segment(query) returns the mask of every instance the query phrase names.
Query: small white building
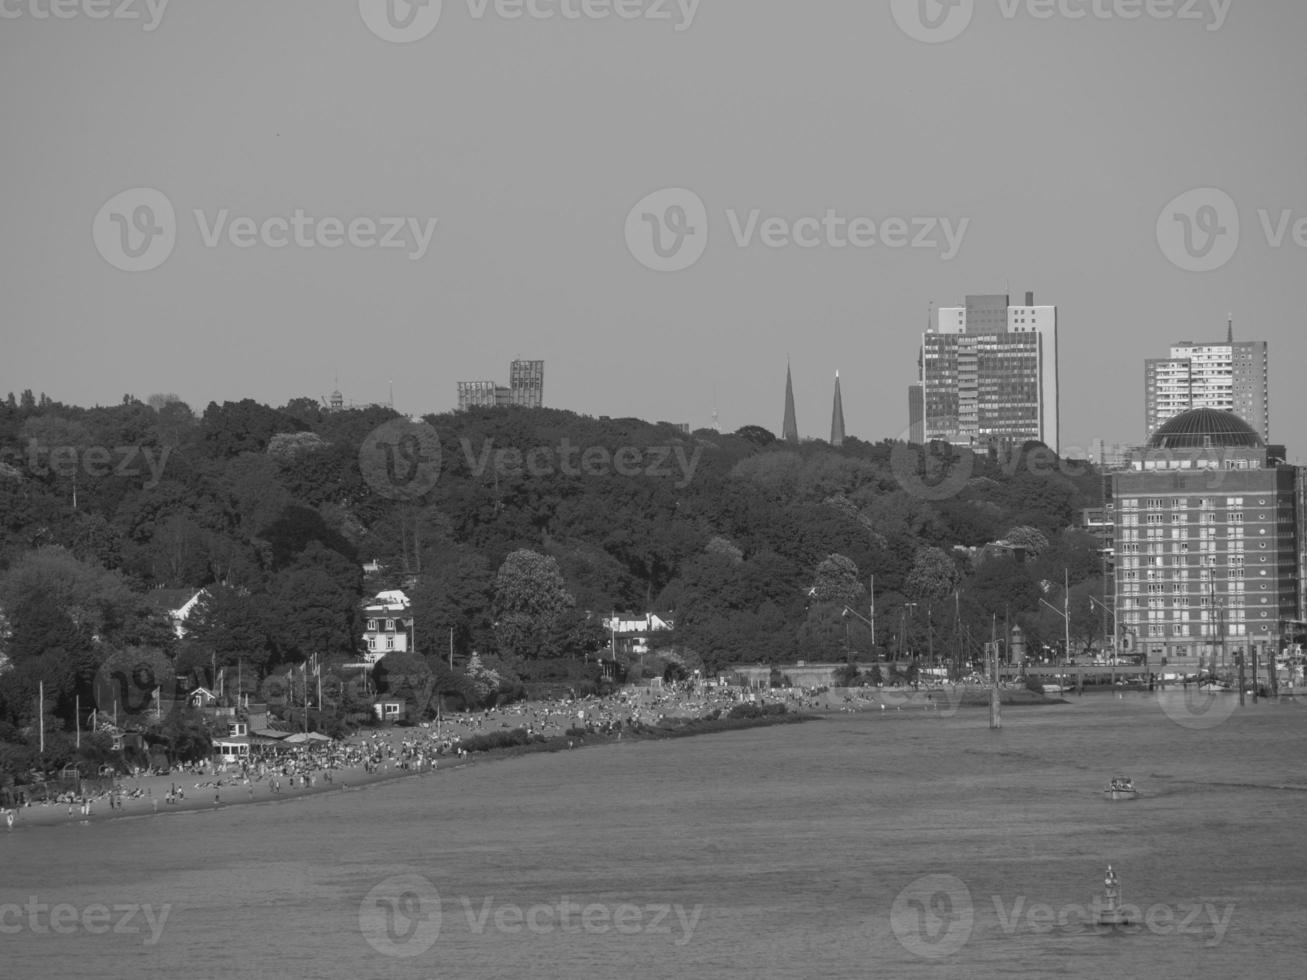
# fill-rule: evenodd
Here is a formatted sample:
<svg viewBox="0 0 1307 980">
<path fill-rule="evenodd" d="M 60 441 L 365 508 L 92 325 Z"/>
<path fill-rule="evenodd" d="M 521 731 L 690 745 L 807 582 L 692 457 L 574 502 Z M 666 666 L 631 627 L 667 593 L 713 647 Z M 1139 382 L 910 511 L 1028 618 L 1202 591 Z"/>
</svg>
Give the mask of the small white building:
<svg viewBox="0 0 1307 980">
<path fill-rule="evenodd" d="M 369 664 L 374 664 L 386 654 L 393 651 L 406 652 L 412 648 L 413 622 L 410 610 L 410 601 L 403 591 L 396 590 L 379 592 L 376 597 L 365 605 L 364 659 Z"/>
</svg>

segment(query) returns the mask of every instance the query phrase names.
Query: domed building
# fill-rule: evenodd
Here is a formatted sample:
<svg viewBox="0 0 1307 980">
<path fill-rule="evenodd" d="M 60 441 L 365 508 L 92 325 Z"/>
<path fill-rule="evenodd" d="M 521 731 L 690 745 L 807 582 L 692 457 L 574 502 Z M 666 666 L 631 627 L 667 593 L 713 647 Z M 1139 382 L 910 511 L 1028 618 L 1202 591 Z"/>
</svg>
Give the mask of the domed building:
<svg viewBox="0 0 1307 980">
<path fill-rule="evenodd" d="M 1168 671 L 1195 672 L 1199 667 L 1233 673 L 1236 652 L 1251 655 L 1254 645 L 1261 660 L 1280 647 L 1289 623 L 1305 618 L 1299 544 L 1306 541 L 1303 470 L 1283 464 L 1283 447 L 1269 447 L 1253 427 L 1232 412 L 1200 407 L 1180 414 L 1160 425 L 1146 445 L 1131 453 L 1130 469 L 1112 474 L 1113 543 L 1115 555 L 1115 603 L 1120 646 L 1147 656 L 1150 670 L 1158 672 L 1165 657 Z"/>
<path fill-rule="evenodd" d="M 1164 449 L 1261 448 L 1266 444 L 1250 425 L 1232 412 L 1208 408 L 1200 408 L 1180 413 L 1160 427 L 1148 441 L 1148 448 Z"/>
</svg>

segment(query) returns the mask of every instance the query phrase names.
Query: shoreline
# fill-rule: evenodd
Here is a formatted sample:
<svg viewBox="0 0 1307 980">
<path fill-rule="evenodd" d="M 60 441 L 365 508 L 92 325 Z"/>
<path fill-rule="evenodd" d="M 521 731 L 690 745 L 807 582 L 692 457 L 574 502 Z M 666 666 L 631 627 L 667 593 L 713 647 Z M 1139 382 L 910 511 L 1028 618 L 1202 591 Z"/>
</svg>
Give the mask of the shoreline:
<svg viewBox="0 0 1307 980">
<path fill-rule="evenodd" d="M 221 811 L 247 806 L 286 803 L 338 793 L 362 791 L 397 780 L 430 776 L 476 766 L 479 761 L 491 762 L 527 755 L 715 734 L 746 729 L 819 720 L 816 714 L 789 712 L 783 715 L 735 719 L 673 719 L 681 724 L 645 726 L 613 735 L 596 732 L 581 736 L 554 735 L 542 741 L 472 752 L 462 759 L 457 756 L 438 757 L 433 766 L 407 770 L 396 764 L 385 764 L 380 772 L 366 772 L 362 765 L 330 770 L 331 780 L 326 782 L 322 771 L 316 771 L 314 785 L 284 786 L 279 792 L 271 792 L 271 780 L 265 776 L 245 782 L 238 776 L 155 775 L 119 781 L 125 791 L 145 790 L 145 795 L 123 799 L 123 809 L 109 809 L 106 797 L 94 799 L 89 815 L 81 813 L 81 804 L 59 803 L 14 808 L 15 821 L 8 829 L 0 821 L 0 838 L 28 828 L 87 826 L 94 823 Z M 174 784 L 184 793 L 180 802 L 165 803 L 166 795 Z M 213 783 L 222 780 L 215 803 Z M 391 733 L 402 733 L 411 729 L 396 728 Z"/>
<path fill-rule="evenodd" d="M 522 744 L 495 747 L 467 753 L 432 757 L 432 763 L 416 769 L 402 767 L 397 756 L 381 763 L 381 771 L 368 772 L 362 764 L 327 770 L 313 768 L 314 786 L 305 785 L 302 774 L 294 787 L 285 784 L 289 778 L 273 773 L 246 781 L 238 774 L 200 775 L 189 773 L 120 778 L 117 783 L 126 793 L 142 790 L 144 795 L 122 799 L 122 809 L 110 809 L 106 797 L 93 798 L 89 815 L 82 813 L 80 803 L 73 804 L 71 816 L 67 803 L 41 804 L 15 808 L 12 828 L 0 818 L 0 839 L 30 827 L 86 826 L 92 823 L 225 810 L 243 806 L 289 802 L 341 792 L 357 792 L 398 779 L 426 776 L 524 755 L 691 737 L 820 720 L 844 713 L 872 713 L 883 716 L 908 710 L 913 713 L 988 706 L 988 692 L 957 688 L 950 694 L 942 690 L 854 689 L 832 689 L 813 698 L 791 699 L 786 713 L 737 718 L 674 713 L 616 732 L 593 731 L 584 735 L 567 735 L 558 724 L 556 733 Z M 400 727 L 361 731 L 345 741 L 353 744 L 421 738 L 429 732 L 426 728 Z M 1002 694 L 1003 706 L 1032 707 L 1068 703 L 1064 698 L 1005 688 Z M 184 798 L 171 804 L 165 802 L 169 789 L 176 784 Z M 505 722 L 496 731 L 510 731 L 527 726 Z M 277 793 L 270 789 L 275 778 L 283 788 Z M 484 734 L 469 729 L 465 735 Z"/>
</svg>

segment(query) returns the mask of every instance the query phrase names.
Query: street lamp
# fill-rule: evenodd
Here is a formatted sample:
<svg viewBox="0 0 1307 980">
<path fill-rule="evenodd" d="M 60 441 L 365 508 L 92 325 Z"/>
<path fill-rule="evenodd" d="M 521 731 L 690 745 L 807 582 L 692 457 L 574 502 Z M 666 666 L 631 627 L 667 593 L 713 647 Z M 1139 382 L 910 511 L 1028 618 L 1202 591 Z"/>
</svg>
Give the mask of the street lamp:
<svg viewBox="0 0 1307 980">
<path fill-rule="evenodd" d="M 1110 615 L 1113 621 L 1111 660 L 1114 667 L 1117 661 L 1117 615 L 1115 610 L 1092 596 L 1088 596 L 1091 606 L 1096 605 L 1103 610 L 1104 613 Z"/>
<path fill-rule="evenodd" d="M 842 618 L 852 615 L 868 625 L 872 630 L 872 651 L 874 656 L 875 641 L 874 636 L 874 624 L 872 621 L 845 605 L 842 612 Z M 846 641 L 846 658 L 851 659 L 851 648 L 848 637 L 848 625 L 846 621 L 845 625 Z"/>
<path fill-rule="evenodd" d="M 1069 571 L 1064 570 L 1064 596 L 1063 609 L 1059 610 L 1042 598 L 1038 601 L 1051 609 L 1064 619 L 1065 638 L 1064 653 L 1064 661 L 1069 661 L 1070 655 L 1069 598 Z"/>
<path fill-rule="evenodd" d="M 906 602 L 901 609 L 900 641 L 899 646 L 899 659 L 901 659 L 904 653 L 906 622 L 909 615 L 909 610 L 915 609 L 918 604 L 915 602 Z"/>
</svg>

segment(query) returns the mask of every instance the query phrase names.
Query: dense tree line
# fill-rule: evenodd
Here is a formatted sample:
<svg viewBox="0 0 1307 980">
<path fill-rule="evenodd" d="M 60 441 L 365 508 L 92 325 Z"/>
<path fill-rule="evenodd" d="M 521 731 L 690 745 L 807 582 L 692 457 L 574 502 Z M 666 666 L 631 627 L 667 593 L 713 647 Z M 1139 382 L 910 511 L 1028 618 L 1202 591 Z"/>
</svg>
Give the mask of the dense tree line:
<svg viewBox="0 0 1307 980">
<path fill-rule="evenodd" d="M 112 658 L 153 650 L 182 678 L 211 680 L 215 670 L 238 665 L 249 684 L 315 657 L 332 669 L 361 655 L 361 599 L 384 588 L 404 588 L 413 599 L 417 666 L 394 663 L 396 679 L 426 668 L 446 689 L 472 691 L 465 668 L 475 651 L 479 669 L 509 685 L 545 661 L 601 655 L 608 641 L 598 621 L 610 612 L 658 610 L 677 626 L 659 641 L 676 663 L 718 671 L 732 664 L 960 651 L 971 657 L 997 621 L 1020 621 L 1037 647 L 1063 636 L 1062 620 L 1039 602 L 1060 606 L 1065 569 L 1073 591 L 1073 646 L 1089 643 L 1099 625 L 1086 600 L 1101 587 L 1093 540 L 1072 529 L 1079 509 L 1099 502 L 1099 477 L 1063 466 L 1041 445 L 970 460 L 956 493 L 926 494 L 903 475 L 899 447 L 848 440 L 839 450 L 817 441 L 791 446 L 756 425 L 729 434 L 545 410 L 489 409 L 427 417 L 439 440 L 439 477 L 419 494 L 386 493 L 359 454 L 370 435 L 397 417 L 385 408 L 332 411 L 305 397 L 275 409 L 249 400 L 210 405 L 199 414 L 170 394 L 95 408 L 70 407 L 26 391 L 0 403 L 0 723 L 32 726 L 36 686 L 44 681 L 53 724 L 69 727 L 74 703 L 95 704 L 95 677 Z M 174 634 L 165 611 L 203 589 L 183 639 Z M 1024 546 L 1023 562 L 999 549 L 978 550 L 1005 537 Z M 874 576 L 878 630 L 874 647 L 867 622 Z M 365 579 L 362 565 L 372 560 L 384 570 Z M 459 679 L 446 676 L 452 644 Z"/>
</svg>

